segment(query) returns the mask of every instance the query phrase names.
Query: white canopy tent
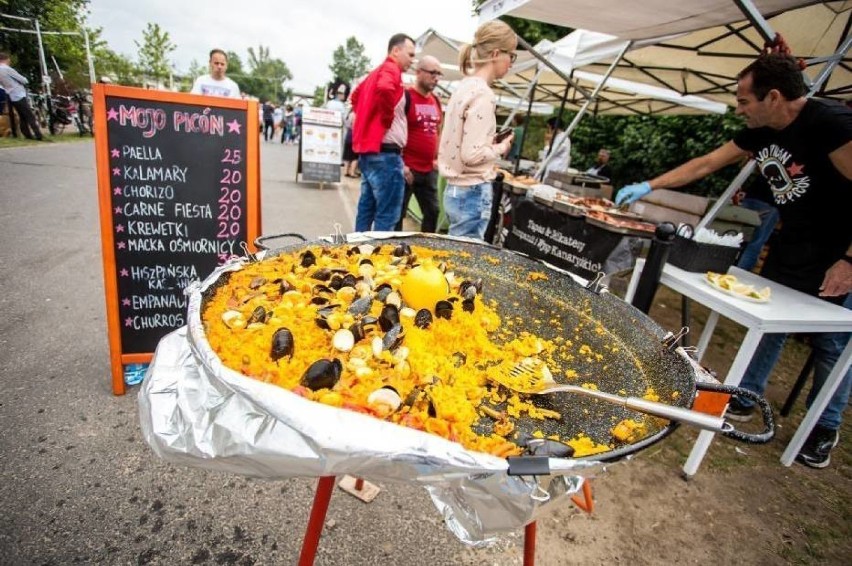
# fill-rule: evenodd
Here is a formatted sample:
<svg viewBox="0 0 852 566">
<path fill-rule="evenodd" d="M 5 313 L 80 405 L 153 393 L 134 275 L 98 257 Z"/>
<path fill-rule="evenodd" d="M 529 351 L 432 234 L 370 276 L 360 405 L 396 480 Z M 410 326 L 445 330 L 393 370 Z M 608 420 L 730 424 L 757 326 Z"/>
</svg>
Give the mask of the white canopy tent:
<svg viewBox="0 0 852 566">
<path fill-rule="evenodd" d="M 592 110 L 595 114 L 722 113 L 726 111 L 725 105 L 695 96 L 685 96 L 673 90 L 623 79 L 609 80 L 604 84 Z M 553 113 L 552 104 L 560 104 L 568 88 L 566 106 L 576 109 L 586 98 L 562 78 L 546 68 L 528 51 L 520 51 L 518 59 L 507 76 L 495 85 L 499 104 L 508 108 L 517 107 L 529 97 L 531 86 L 535 85 L 533 113 Z M 556 43 L 542 42 L 534 48 L 557 65 L 566 76 L 574 71 L 573 79 L 588 92 L 604 81 L 604 76 L 597 73 L 573 70 L 612 55 L 613 46 L 619 51 L 625 43 L 607 35 L 579 30 Z M 451 92 L 454 83 L 463 78 L 457 64 L 461 42 L 446 37 L 433 30 L 428 30 L 416 40 L 418 55 L 432 55 L 440 61 L 444 76 L 442 86 Z"/>
<path fill-rule="evenodd" d="M 852 43 L 849 32 L 852 19 L 852 1 L 819 2 L 812 0 L 680 0 L 676 3 L 664 0 L 574 0 L 568 5 L 558 0 L 487 0 L 480 8 L 480 20 L 489 20 L 505 14 L 570 27 L 579 27 L 613 35 L 625 42 L 623 49 L 611 62 L 608 72 L 620 76 L 648 81 L 679 90 L 685 94 L 700 94 L 729 101 L 736 88 L 735 74 L 761 52 L 765 45 L 778 37 L 781 32 L 795 57 L 807 58 L 810 71 L 804 75 L 811 84 L 810 94 L 832 95 L 846 100 L 852 92 L 852 74 L 847 54 Z M 755 163 L 750 160 L 698 226 L 705 226 L 752 172 Z M 634 42 L 657 45 L 634 51 L 625 58 L 625 54 Z M 777 33 L 773 25 L 783 26 Z"/>
<path fill-rule="evenodd" d="M 636 40 L 655 38 L 723 25 L 742 20 L 744 15 L 737 3 L 730 0 L 646 0 L 572 0 L 567 3 L 560 0 L 488 0 L 479 8 L 480 20 L 485 21 L 506 15 L 569 27 L 587 29 L 611 34 L 623 39 Z M 764 15 L 769 16 L 794 8 L 819 3 L 814 0 L 752 0 L 752 4 Z"/>
<path fill-rule="evenodd" d="M 733 105 L 737 73 L 759 54 L 765 43 L 764 37 L 782 34 L 793 55 L 809 62 L 805 74 L 810 81 L 816 81 L 833 61 L 839 62 L 819 91 L 820 95 L 848 99 L 852 93 L 852 59 L 846 57 L 852 13 L 852 1 L 774 0 L 681 0 L 675 3 L 664 0 L 572 0 L 569 6 L 556 0 L 488 0 L 480 9 L 481 19 L 490 19 L 505 14 L 571 27 L 578 27 L 605 34 L 581 38 L 584 51 L 596 60 L 586 62 L 590 70 L 606 68 L 616 57 L 621 46 L 630 41 L 630 49 L 613 72 L 613 77 L 648 83 L 690 94 L 711 98 Z M 570 45 L 564 49 L 570 54 Z"/>
</svg>

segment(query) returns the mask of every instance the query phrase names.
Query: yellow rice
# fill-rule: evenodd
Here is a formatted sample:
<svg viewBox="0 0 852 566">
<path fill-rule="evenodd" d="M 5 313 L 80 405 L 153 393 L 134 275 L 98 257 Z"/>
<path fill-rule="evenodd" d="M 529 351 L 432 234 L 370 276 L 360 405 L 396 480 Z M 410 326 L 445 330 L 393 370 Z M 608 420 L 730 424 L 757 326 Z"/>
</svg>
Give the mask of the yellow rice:
<svg viewBox="0 0 852 566">
<path fill-rule="evenodd" d="M 572 347 L 572 340 L 545 340 L 527 332 L 513 333 L 514 320 L 502 321 L 496 309 L 496 300 L 476 294 L 474 312 L 465 312 L 457 299 L 450 320 L 434 317 L 431 327 L 418 329 L 410 312 L 400 312 L 406 356 L 386 350 L 376 357 L 371 348 L 371 338 L 383 334 L 378 328 L 348 352 L 337 351 L 331 342 L 335 329 L 349 326 L 357 318 L 350 314 L 338 314 L 327 319 L 333 330 L 320 329 L 316 321 L 321 306 L 310 303 L 314 286 L 327 283 L 309 278 L 316 268 L 336 267 L 358 276 L 361 254 L 347 255 L 348 247 L 334 248 L 310 247 L 317 264 L 304 269 L 299 251 L 272 257 L 232 273 L 227 283 L 217 288 L 201 313 L 208 341 L 225 365 L 253 378 L 272 383 L 317 402 L 360 412 L 456 441 L 469 449 L 504 456 L 521 454 L 512 420 L 526 417 L 538 419 L 560 418 L 559 414 L 536 407 L 528 397 L 506 392 L 487 381 L 487 371 L 507 371 L 524 358 L 535 356 L 548 360 L 556 349 Z M 317 360 L 338 358 L 344 366 L 340 378 L 333 388 L 314 391 L 299 383 L 307 368 Z M 387 281 L 396 292 L 408 265 L 393 266 L 392 246 L 384 245 L 380 252 L 369 256 L 375 266 L 374 286 Z M 281 327 L 291 330 L 295 343 L 293 355 L 273 361 L 270 355 L 273 334 Z M 610 450 L 610 445 L 596 443 L 583 433 L 574 438 L 554 438 L 575 447 L 575 457 Z M 397 411 L 368 401 L 370 394 L 387 385 L 394 388 L 404 402 Z M 449 274 L 453 267 L 454 255 L 416 246 L 412 250 L 420 262 L 442 263 Z M 474 426 L 483 416 L 494 413 L 493 407 L 504 402 L 506 406 L 491 435 L 478 434 Z M 332 302 L 347 307 L 355 297 L 350 288 L 336 292 Z M 258 305 L 272 313 L 265 323 L 246 324 Z M 600 359 L 600 354 L 581 344 L 578 355 L 588 359 Z M 450 296 L 459 297 L 459 275 L 450 285 Z M 383 304 L 374 300 L 369 314 L 378 318 Z M 281 292 L 280 280 L 288 282 L 295 290 Z M 576 371 L 566 367 L 563 375 L 576 380 Z M 545 274 L 531 274 L 530 280 L 546 279 Z M 463 348 L 464 358 L 455 354 Z"/>
</svg>

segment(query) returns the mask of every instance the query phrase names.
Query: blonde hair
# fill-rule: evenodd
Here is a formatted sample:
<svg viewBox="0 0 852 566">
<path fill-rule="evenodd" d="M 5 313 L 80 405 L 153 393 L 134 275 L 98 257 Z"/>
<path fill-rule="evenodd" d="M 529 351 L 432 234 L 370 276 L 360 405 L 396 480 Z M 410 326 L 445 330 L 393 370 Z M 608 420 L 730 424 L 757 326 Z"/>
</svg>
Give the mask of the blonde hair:
<svg viewBox="0 0 852 566">
<path fill-rule="evenodd" d="M 469 71 L 491 60 L 490 54 L 493 50 L 512 51 L 517 48 L 517 36 L 510 26 L 504 22 L 497 20 L 492 20 L 481 25 L 475 33 L 473 44 L 464 44 L 460 51 L 459 68 L 463 75 L 467 75 Z"/>
</svg>

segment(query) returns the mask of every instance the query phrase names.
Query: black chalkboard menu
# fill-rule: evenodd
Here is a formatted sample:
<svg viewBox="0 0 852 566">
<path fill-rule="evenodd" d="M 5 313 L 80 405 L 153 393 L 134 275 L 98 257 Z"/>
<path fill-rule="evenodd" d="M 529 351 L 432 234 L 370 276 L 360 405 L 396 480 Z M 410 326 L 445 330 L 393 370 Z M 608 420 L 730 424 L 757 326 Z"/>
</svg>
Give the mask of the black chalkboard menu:
<svg viewBox="0 0 852 566">
<path fill-rule="evenodd" d="M 241 244 L 252 242 L 259 232 L 258 121 L 256 102 L 102 85 L 97 85 L 95 93 L 96 138 L 103 252 L 113 373 L 124 364 L 148 361 L 162 336 L 186 324 L 187 302 L 183 292 L 189 282 L 206 277 L 217 266 L 242 253 Z"/>
</svg>

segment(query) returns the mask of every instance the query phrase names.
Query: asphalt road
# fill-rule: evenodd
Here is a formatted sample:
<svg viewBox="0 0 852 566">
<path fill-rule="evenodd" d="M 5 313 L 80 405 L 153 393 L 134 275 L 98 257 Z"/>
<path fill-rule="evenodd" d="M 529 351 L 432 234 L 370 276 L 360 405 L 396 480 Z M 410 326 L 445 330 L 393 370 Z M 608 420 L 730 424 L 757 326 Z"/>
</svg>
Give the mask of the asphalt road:
<svg viewBox="0 0 852 566">
<path fill-rule="evenodd" d="M 310 478 L 271 482 L 171 465 L 157 458 L 142 440 L 138 422 L 135 387 L 122 397 L 111 395 L 93 142 L 87 141 L 0 150 L 0 431 L 0 564 L 296 564 L 316 484 Z M 497 549 L 475 550 L 462 545 L 445 527 L 425 491 L 412 486 L 390 484 L 368 505 L 336 489 L 328 513 L 316 565 L 403 564 L 409 565 L 520 564 L 519 536 L 509 535 Z M 357 187 L 299 185 L 294 182 L 295 148 L 262 143 L 263 233 L 298 232 L 310 236 L 332 233 L 335 221 L 351 232 Z"/>
</svg>

